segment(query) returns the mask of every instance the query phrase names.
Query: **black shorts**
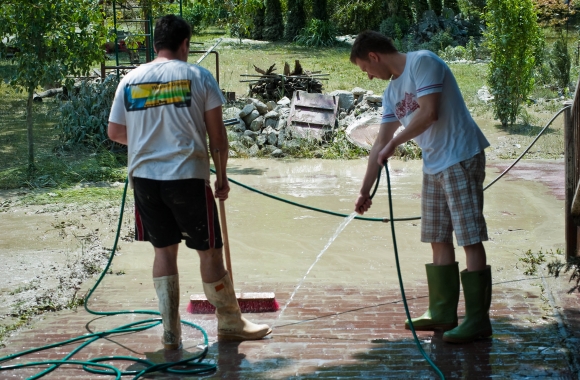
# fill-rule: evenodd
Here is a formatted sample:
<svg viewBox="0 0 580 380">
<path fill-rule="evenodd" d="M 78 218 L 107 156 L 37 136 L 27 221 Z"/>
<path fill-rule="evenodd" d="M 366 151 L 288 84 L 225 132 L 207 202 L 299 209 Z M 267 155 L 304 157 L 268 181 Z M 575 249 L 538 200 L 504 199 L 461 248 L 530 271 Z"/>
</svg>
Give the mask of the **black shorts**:
<svg viewBox="0 0 580 380">
<path fill-rule="evenodd" d="M 161 248 L 180 243 L 183 238 L 188 247 L 197 250 L 203 251 L 213 248 L 219 248 L 223 246 L 216 205 L 211 187 L 202 179 L 191 179 L 162 181 L 133 177 L 134 186 L 136 235 L 136 240 L 149 240 L 154 247 Z"/>
</svg>

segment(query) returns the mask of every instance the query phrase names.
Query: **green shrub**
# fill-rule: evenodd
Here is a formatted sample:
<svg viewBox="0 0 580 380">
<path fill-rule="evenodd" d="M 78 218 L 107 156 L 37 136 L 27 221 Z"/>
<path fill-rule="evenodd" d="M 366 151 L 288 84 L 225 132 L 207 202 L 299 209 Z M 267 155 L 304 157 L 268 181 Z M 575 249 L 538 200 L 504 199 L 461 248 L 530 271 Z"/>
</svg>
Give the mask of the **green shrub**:
<svg viewBox="0 0 580 380">
<path fill-rule="evenodd" d="M 379 32 L 386 36 L 390 37 L 394 40 L 400 40 L 408 33 L 410 25 L 408 20 L 403 17 L 399 16 L 392 16 L 387 18 L 382 21 L 379 27 Z"/>
<path fill-rule="evenodd" d="M 475 61 L 477 58 L 477 53 L 478 49 L 473 36 L 472 35 L 469 39 L 468 43 L 466 45 L 466 57 L 468 60 Z"/>
<path fill-rule="evenodd" d="M 551 51 L 549 63 L 551 73 L 556 81 L 556 84 L 559 90 L 566 92 L 570 81 L 571 58 L 566 39 L 564 35 L 560 34 L 556 40 Z"/>
<path fill-rule="evenodd" d="M 197 2 L 190 7 L 184 7 L 182 10 L 182 16 L 191 26 L 193 34 L 197 34 L 207 25 L 205 24 L 206 18 L 206 7 Z"/>
<path fill-rule="evenodd" d="M 337 30 L 333 22 L 315 19 L 311 19 L 307 24 L 307 25 L 300 33 L 295 40 L 297 44 L 309 47 L 324 47 L 336 45 L 336 40 Z"/>
<path fill-rule="evenodd" d="M 386 16 L 384 9 L 384 2 L 380 0 L 354 0 L 356 1 L 341 2 L 333 6 L 331 20 L 333 21 L 340 32 L 347 34 L 356 34 L 363 30 L 368 29 L 377 30 L 381 22 Z"/>
<path fill-rule="evenodd" d="M 487 29 L 485 33 L 486 42 L 491 52 L 491 61 L 489 65 L 487 78 L 491 93 L 495 99 L 493 103 L 495 117 L 501 121 L 503 127 L 514 124 L 522 104 L 526 101 L 534 86 L 533 70 L 535 66 L 535 59 L 534 55 L 541 40 L 541 36 L 537 22 L 537 18 L 532 0 L 487 0 Z"/>
<path fill-rule="evenodd" d="M 97 148 L 103 146 L 108 147 L 112 143 L 108 138 L 107 132 L 108 118 L 114 96 L 118 83 L 116 75 L 110 75 L 104 81 L 95 83 L 84 82 L 73 91 L 68 91 L 71 93 L 68 100 L 61 100 L 58 110 L 60 114 L 59 120 L 55 127 L 59 134 L 60 141 L 65 145 L 81 145 L 92 148 Z"/>
</svg>

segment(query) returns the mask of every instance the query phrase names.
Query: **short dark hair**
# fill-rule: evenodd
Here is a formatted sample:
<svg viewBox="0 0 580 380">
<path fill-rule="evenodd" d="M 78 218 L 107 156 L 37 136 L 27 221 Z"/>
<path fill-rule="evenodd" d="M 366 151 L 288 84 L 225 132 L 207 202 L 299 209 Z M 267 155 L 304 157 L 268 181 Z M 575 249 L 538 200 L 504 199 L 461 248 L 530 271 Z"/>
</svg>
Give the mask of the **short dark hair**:
<svg viewBox="0 0 580 380">
<path fill-rule="evenodd" d="M 176 52 L 184 39 L 190 40 L 192 34 L 191 27 L 184 19 L 178 16 L 170 14 L 159 18 L 156 22 L 154 34 L 154 46 L 157 52 L 165 49 Z"/>
<path fill-rule="evenodd" d="M 387 54 L 397 53 L 398 51 L 390 38 L 378 32 L 370 30 L 365 30 L 358 35 L 354 42 L 351 50 L 350 61 L 356 65 L 356 59 L 368 60 L 368 54 L 371 52 Z"/>
</svg>

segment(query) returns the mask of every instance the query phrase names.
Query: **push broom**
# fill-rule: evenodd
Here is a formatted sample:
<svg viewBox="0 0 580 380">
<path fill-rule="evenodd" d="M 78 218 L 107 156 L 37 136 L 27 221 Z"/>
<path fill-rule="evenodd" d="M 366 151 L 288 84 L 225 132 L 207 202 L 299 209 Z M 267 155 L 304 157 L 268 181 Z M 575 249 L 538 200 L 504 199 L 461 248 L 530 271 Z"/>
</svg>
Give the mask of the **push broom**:
<svg viewBox="0 0 580 380">
<path fill-rule="evenodd" d="M 242 313 L 273 312 L 279 310 L 279 305 L 275 298 L 275 294 L 271 292 L 265 292 L 261 293 L 236 293 L 237 299 Z M 219 199 L 219 207 L 223 245 L 226 265 L 228 271 L 233 284 L 233 273 L 231 265 L 231 261 L 228 236 L 224 201 Z M 188 312 L 194 314 L 207 314 L 215 312 L 215 307 L 211 305 L 204 294 L 194 294 L 190 296 L 190 301 L 187 308 Z M 216 150 L 213 156 L 218 185 L 221 190 L 223 182 L 221 172 L 220 151 Z"/>
</svg>

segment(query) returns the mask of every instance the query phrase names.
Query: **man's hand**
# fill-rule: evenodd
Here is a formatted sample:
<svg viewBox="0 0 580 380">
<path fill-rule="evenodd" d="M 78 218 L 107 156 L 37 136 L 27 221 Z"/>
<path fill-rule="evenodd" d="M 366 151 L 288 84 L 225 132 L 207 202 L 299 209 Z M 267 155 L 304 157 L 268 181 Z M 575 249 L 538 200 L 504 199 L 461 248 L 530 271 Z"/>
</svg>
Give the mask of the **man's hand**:
<svg viewBox="0 0 580 380">
<path fill-rule="evenodd" d="M 372 201 L 369 195 L 364 195 L 360 194 L 355 203 L 355 210 L 358 214 L 362 215 L 371 207 L 372 203 Z"/>
<path fill-rule="evenodd" d="M 215 198 L 217 198 L 221 201 L 225 201 L 228 197 L 230 189 L 229 184 L 227 177 L 224 177 L 222 185 L 222 189 L 218 188 L 218 181 L 216 180 L 214 185 L 215 187 Z"/>
</svg>

